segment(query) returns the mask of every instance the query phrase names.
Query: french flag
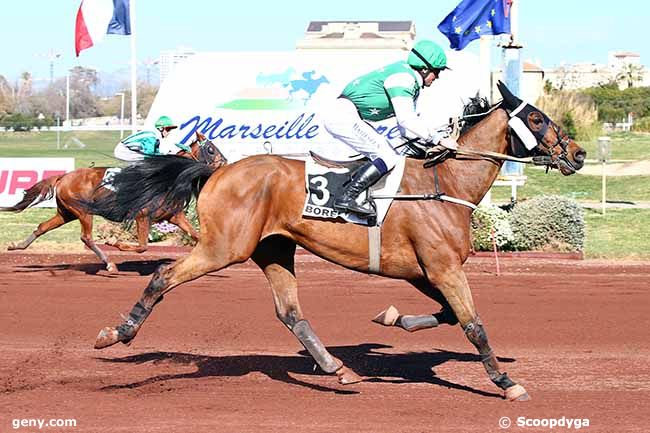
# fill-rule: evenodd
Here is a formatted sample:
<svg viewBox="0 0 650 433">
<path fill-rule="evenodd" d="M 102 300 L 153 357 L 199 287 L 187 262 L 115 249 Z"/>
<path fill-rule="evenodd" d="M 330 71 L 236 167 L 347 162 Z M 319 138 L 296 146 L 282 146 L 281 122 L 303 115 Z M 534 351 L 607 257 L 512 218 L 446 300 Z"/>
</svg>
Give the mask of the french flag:
<svg viewBox="0 0 650 433">
<path fill-rule="evenodd" d="M 98 43 L 103 39 L 106 34 L 131 35 L 131 27 L 129 9 L 129 4 L 130 0 L 82 0 L 76 17 L 75 38 L 75 46 L 77 58 L 82 50 L 89 48 Z"/>
</svg>

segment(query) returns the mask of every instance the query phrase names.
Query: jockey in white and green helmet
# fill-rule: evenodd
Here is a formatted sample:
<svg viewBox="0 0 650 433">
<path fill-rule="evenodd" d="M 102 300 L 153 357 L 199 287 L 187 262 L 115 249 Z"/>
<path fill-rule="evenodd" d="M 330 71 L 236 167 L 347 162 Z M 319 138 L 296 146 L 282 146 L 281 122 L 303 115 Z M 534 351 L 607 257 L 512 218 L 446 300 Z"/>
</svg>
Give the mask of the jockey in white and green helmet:
<svg viewBox="0 0 650 433">
<path fill-rule="evenodd" d="M 118 159 L 126 161 L 138 161 L 150 156 L 167 154 L 173 152 L 167 152 L 164 148 L 161 152 L 161 145 L 169 135 L 171 131 L 177 127 L 170 117 L 162 115 L 154 123 L 155 131 L 146 130 L 138 132 L 127 137 L 119 142 L 114 151 L 114 155 Z M 179 149 L 187 152 L 191 151 L 189 146 L 179 143 L 174 142 L 172 149 Z"/>
<path fill-rule="evenodd" d="M 406 61 L 400 61 L 388 65 L 357 78 L 347 85 L 339 97 L 324 115 L 323 124 L 329 133 L 355 150 L 367 156 L 371 161 L 358 169 L 342 195 L 335 200 L 334 208 L 343 212 L 353 212 L 363 216 L 373 216 L 373 211 L 356 203 L 356 198 L 396 165 L 399 155 L 385 138 L 365 121 L 380 121 L 394 116 L 404 138 L 419 138 L 429 143 L 452 149 L 457 147 L 455 140 L 439 133 L 419 117 L 415 110 L 415 104 L 422 88 L 430 86 L 443 70 L 447 69 L 447 59 L 443 49 L 433 41 L 421 40 L 413 47 Z"/>
</svg>

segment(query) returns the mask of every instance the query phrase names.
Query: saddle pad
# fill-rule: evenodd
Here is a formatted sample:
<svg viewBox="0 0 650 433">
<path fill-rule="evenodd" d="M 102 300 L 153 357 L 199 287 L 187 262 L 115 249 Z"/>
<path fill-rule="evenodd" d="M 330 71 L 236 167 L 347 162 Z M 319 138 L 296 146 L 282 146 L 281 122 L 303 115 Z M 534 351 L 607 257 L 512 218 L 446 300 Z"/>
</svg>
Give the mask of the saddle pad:
<svg viewBox="0 0 650 433">
<path fill-rule="evenodd" d="M 113 179 L 116 174 L 120 172 L 121 172 L 122 168 L 116 167 L 114 168 L 110 168 L 106 169 L 105 173 L 102 179 L 101 186 L 115 192 L 115 188 L 113 186 Z"/>
<path fill-rule="evenodd" d="M 351 172 L 345 168 L 330 168 L 320 165 L 311 159 L 307 159 L 305 163 L 306 198 L 302 216 L 324 219 L 333 219 L 340 218 L 356 224 L 368 225 L 368 220 L 353 213 L 341 213 L 333 208 L 334 199 L 343 193 L 344 185 L 350 178 Z M 370 188 L 370 195 L 394 195 L 398 192 L 403 174 L 406 157 L 400 157 L 399 161 L 393 169 L 377 183 Z M 392 203 L 393 199 L 379 199 L 375 201 L 377 213 L 377 225 L 382 223 Z M 363 203 L 367 197 L 366 191 L 356 200 L 359 204 Z"/>
</svg>

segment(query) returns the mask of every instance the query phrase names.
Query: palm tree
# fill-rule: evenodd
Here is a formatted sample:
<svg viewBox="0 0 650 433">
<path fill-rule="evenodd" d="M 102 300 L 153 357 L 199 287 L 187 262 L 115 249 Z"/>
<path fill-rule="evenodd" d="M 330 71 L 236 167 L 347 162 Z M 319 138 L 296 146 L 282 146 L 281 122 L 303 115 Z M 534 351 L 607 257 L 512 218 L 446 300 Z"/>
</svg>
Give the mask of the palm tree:
<svg viewBox="0 0 650 433">
<path fill-rule="evenodd" d="M 626 82 L 628 88 L 633 87 L 635 83 L 643 81 L 644 75 L 644 70 L 642 66 L 630 63 L 627 63 L 617 75 L 616 78 L 617 82 Z"/>
</svg>

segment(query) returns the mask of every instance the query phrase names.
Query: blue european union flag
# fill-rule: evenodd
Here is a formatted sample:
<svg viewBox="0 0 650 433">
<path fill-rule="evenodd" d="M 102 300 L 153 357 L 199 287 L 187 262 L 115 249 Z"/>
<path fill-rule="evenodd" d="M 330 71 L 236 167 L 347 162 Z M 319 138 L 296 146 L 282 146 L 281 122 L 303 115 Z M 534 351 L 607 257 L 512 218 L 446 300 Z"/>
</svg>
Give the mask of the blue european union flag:
<svg viewBox="0 0 650 433">
<path fill-rule="evenodd" d="M 467 44 L 473 40 L 478 39 L 483 35 L 494 35 L 510 33 L 510 6 L 513 0 L 462 0 L 454 10 L 438 25 L 438 29 L 450 40 L 450 48 L 457 50 L 462 50 Z"/>
</svg>

